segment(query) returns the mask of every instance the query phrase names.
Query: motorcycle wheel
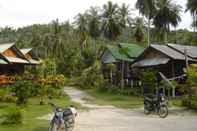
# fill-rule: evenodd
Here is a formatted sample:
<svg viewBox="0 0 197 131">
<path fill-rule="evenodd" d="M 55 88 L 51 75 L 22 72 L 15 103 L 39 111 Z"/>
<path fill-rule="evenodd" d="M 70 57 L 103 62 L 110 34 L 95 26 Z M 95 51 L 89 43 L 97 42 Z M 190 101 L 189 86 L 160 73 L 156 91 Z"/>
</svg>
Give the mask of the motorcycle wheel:
<svg viewBox="0 0 197 131">
<path fill-rule="evenodd" d="M 161 105 L 163 106 L 160 106 L 158 113 L 158 114 L 160 117 L 161 118 L 166 118 L 168 114 L 168 109 L 166 105 Z"/>
<path fill-rule="evenodd" d="M 149 104 L 151 103 L 145 102 L 144 107 L 144 114 L 148 115 L 149 114 L 151 113 L 150 108 L 151 105 Z"/>
<path fill-rule="evenodd" d="M 57 129 L 57 125 L 53 123 L 54 124 L 51 124 L 48 131 L 59 131 Z"/>
</svg>

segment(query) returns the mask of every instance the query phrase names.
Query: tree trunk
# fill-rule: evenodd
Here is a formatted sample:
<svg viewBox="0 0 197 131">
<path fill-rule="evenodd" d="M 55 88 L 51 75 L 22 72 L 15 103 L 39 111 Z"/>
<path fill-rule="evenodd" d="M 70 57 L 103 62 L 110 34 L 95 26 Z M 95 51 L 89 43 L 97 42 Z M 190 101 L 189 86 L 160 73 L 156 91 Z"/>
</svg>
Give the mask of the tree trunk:
<svg viewBox="0 0 197 131">
<path fill-rule="evenodd" d="M 124 61 L 122 61 L 122 65 L 121 74 L 121 89 L 124 89 Z"/>
<path fill-rule="evenodd" d="M 167 31 L 165 31 L 164 36 L 164 43 L 167 44 Z"/>
<path fill-rule="evenodd" d="M 148 43 L 148 47 L 150 44 L 150 17 L 148 20 L 148 30 L 147 35 Z"/>
</svg>

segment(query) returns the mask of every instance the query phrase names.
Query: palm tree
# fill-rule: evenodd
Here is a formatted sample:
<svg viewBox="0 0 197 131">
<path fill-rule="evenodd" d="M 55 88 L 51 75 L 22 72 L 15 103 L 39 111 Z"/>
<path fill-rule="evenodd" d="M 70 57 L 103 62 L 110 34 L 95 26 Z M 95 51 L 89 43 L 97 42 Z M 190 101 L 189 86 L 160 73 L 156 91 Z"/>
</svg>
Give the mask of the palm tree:
<svg viewBox="0 0 197 131">
<path fill-rule="evenodd" d="M 102 30 L 104 34 L 104 36 L 110 40 L 114 40 L 118 38 L 117 37 L 121 34 L 121 25 L 119 21 L 119 18 L 118 13 L 119 9 L 117 4 L 113 4 L 110 0 L 108 3 L 103 6 L 102 20 L 103 24 L 102 26 Z"/>
<path fill-rule="evenodd" d="M 197 29 L 197 0 L 187 0 L 186 8 L 187 6 L 186 11 L 190 11 L 191 14 L 193 18 L 193 22 L 192 25 L 194 28 L 194 32 L 196 27 Z"/>
<path fill-rule="evenodd" d="M 142 42 L 144 40 L 145 34 L 144 36 L 145 32 L 144 28 L 145 30 L 145 24 L 143 18 L 137 17 L 135 20 L 134 24 L 133 22 L 134 30 L 133 28 L 134 32 L 134 36 L 137 42 Z"/>
<path fill-rule="evenodd" d="M 170 30 L 170 25 L 174 27 L 178 27 L 177 26 L 181 20 L 180 14 L 181 10 L 181 6 L 179 5 L 178 5 L 171 3 L 171 0 L 162 0 L 158 1 L 157 5 L 158 7 L 157 12 L 153 20 L 153 22 L 157 30 L 163 31 L 165 43 L 167 42 L 167 32 L 171 31 Z"/>
<path fill-rule="evenodd" d="M 101 31 L 100 30 L 101 22 L 99 12 L 99 8 L 95 7 L 91 7 L 90 10 L 89 9 L 87 13 L 88 19 L 88 30 L 90 35 L 93 39 L 97 39 L 100 35 Z"/>
<path fill-rule="evenodd" d="M 119 9 L 120 23 L 122 27 L 122 28 L 126 28 L 127 24 L 130 24 L 131 19 L 130 16 L 130 12 L 129 5 L 126 5 L 124 2 L 121 7 Z"/>
<path fill-rule="evenodd" d="M 84 14 L 79 13 L 75 18 L 76 19 L 75 22 L 74 22 L 77 27 L 77 33 L 80 39 L 80 44 L 82 49 L 84 49 L 87 43 L 88 35 L 89 35 L 88 32 L 88 26 L 87 15 L 86 13 Z"/>
<path fill-rule="evenodd" d="M 148 46 L 150 43 L 150 30 L 151 20 L 154 16 L 156 11 L 156 0 L 137 0 L 136 4 L 136 8 L 139 10 L 140 14 L 141 14 L 147 18 L 148 20 L 148 29 L 147 34 L 148 42 Z"/>
</svg>

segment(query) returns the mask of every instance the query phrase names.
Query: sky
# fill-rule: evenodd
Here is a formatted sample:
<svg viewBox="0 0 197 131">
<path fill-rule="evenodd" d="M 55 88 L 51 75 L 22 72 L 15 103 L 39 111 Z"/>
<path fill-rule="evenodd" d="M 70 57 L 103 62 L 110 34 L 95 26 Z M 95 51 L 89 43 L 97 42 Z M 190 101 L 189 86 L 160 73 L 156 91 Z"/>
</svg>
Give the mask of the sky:
<svg viewBox="0 0 197 131">
<path fill-rule="evenodd" d="M 93 6 L 101 6 L 106 3 L 107 3 L 108 0 L 0 0 L 0 27 L 10 26 L 16 28 L 34 24 L 43 24 L 48 23 L 58 18 L 60 22 L 65 22 L 63 21 L 69 20 L 72 22 L 74 18 L 78 13 L 82 13 L 90 7 Z M 180 4 L 183 8 L 183 13 L 181 13 L 182 21 L 179 25 L 178 28 L 183 28 L 191 29 L 190 27 L 192 20 L 191 16 L 190 16 L 189 12 L 185 13 L 184 13 L 186 2 L 188 0 L 174 0 L 176 4 Z M 115 2 L 120 5 L 123 3 L 129 4 L 131 8 L 135 9 L 134 8 L 136 1 L 137 0 L 112 0 L 110 1 Z M 137 16 L 139 11 L 135 11 L 134 10 L 133 15 Z"/>
</svg>

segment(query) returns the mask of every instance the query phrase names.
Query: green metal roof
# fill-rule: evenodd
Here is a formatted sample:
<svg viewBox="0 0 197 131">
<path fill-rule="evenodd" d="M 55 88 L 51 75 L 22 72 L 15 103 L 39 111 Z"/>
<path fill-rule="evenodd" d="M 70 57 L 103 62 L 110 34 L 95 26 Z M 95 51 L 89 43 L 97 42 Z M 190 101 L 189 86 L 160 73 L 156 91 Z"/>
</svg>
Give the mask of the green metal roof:
<svg viewBox="0 0 197 131">
<path fill-rule="evenodd" d="M 132 59 L 128 56 L 126 52 L 127 52 L 127 50 L 119 47 L 118 46 L 108 45 L 107 47 L 110 52 L 116 60 L 130 61 L 131 62 L 134 60 Z"/>
<path fill-rule="evenodd" d="M 125 43 L 121 43 L 117 45 L 107 45 L 107 49 L 102 56 L 102 62 L 105 63 L 112 63 L 116 62 L 121 61 L 121 60 L 130 62 L 134 61 L 134 59 L 140 55 L 144 50 L 144 48 L 138 45 L 134 44 Z"/>
<path fill-rule="evenodd" d="M 144 48 L 136 44 L 126 43 L 120 43 L 121 48 L 125 48 L 127 51 L 127 55 L 128 53 L 129 57 L 134 58 L 138 57 L 144 50 Z"/>
</svg>

